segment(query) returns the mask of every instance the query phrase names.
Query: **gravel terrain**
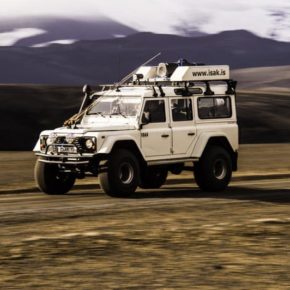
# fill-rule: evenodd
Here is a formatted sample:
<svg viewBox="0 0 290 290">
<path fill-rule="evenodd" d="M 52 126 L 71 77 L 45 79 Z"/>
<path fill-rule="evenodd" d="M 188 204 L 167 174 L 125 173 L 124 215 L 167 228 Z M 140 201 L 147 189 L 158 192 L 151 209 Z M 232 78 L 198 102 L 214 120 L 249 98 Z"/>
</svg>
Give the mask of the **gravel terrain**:
<svg viewBox="0 0 290 290">
<path fill-rule="evenodd" d="M 68 194 L 63 196 L 47 196 L 36 191 L 32 179 L 32 168 L 34 161 L 30 153 L 0 153 L 2 169 L 6 163 L 7 172 L 1 171 L 0 220 L 0 289 L 290 289 L 290 218 L 289 214 L 290 190 L 289 145 L 248 145 L 241 148 L 240 174 L 236 174 L 227 191 L 213 194 L 201 192 L 195 185 L 191 175 L 171 176 L 167 184 L 158 190 L 150 191 L 138 190 L 135 196 L 125 199 L 108 198 L 101 190 L 97 182 L 92 181 L 80 183 Z"/>
</svg>

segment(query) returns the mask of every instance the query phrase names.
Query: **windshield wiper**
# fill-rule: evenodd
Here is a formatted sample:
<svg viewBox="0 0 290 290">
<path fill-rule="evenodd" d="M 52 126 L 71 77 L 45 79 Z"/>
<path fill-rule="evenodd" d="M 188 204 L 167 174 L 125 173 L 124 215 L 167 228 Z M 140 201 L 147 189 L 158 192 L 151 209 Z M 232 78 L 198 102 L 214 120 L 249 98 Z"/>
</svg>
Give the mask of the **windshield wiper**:
<svg viewBox="0 0 290 290">
<path fill-rule="evenodd" d="M 110 116 L 115 115 L 120 115 L 124 117 L 124 118 L 128 118 L 127 117 L 124 113 L 120 112 L 113 112 L 115 113 L 111 113 Z"/>
<path fill-rule="evenodd" d="M 101 112 L 93 112 L 95 113 L 90 113 L 90 115 L 100 115 L 105 118 L 104 114 Z"/>
</svg>

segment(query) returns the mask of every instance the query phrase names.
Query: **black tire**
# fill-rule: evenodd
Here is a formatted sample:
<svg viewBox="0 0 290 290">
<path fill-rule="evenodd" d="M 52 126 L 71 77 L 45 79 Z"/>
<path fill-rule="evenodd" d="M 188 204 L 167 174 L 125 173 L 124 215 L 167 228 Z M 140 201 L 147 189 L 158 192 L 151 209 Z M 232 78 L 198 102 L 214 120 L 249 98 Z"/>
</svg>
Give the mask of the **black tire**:
<svg viewBox="0 0 290 290">
<path fill-rule="evenodd" d="M 36 183 L 39 189 L 43 192 L 50 195 L 59 195 L 67 193 L 73 186 L 75 182 L 75 178 L 72 174 L 68 173 L 60 172 L 59 168 L 57 164 L 51 164 L 42 162 L 37 159 L 35 166 L 34 174 Z"/>
<path fill-rule="evenodd" d="M 125 197 L 129 196 L 134 193 L 138 185 L 140 172 L 139 163 L 137 159 L 134 154 L 129 151 L 125 149 L 118 149 L 113 152 L 106 164 L 106 170 L 99 175 L 100 184 L 105 193 L 113 197 Z"/>
<path fill-rule="evenodd" d="M 139 186 L 144 189 L 150 189 L 159 188 L 165 183 L 167 178 L 168 172 L 167 168 L 161 167 L 147 167 L 141 174 L 140 178 L 140 182 Z"/>
<path fill-rule="evenodd" d="M 195 180 L 197 184 L 201 190 L 213 192 L 217 191 L 221 191 L 225 189 L 228 185 L 231 179 L 232 173 L 232 164 L 230 156 L 228 152 L 224 148 L 217 146 L 211 146 L 204 152 L 200 160 L 194 164 L 194 174 Z"/>
</svg>

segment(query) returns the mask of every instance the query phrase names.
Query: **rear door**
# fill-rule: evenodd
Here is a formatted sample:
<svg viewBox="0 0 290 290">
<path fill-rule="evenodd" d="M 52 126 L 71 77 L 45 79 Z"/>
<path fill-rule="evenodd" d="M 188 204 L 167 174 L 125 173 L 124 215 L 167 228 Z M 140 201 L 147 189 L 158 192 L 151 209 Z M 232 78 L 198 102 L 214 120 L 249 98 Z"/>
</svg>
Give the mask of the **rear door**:
<svg viewBox="0 0 290 290">
<path fill-rule="evenodd" d="M 192 107 L 193 102 L 192 98 L 188 97 L 180 97 L 176 98 L 171 98 L 170 101 L 171 120 L 172 136 L 172 146 L 174 155 L 186 155 L 190 147 L 195 140 L 196 136 L 196 128 L 193 116 L 193 105 Z"/>
</svg>

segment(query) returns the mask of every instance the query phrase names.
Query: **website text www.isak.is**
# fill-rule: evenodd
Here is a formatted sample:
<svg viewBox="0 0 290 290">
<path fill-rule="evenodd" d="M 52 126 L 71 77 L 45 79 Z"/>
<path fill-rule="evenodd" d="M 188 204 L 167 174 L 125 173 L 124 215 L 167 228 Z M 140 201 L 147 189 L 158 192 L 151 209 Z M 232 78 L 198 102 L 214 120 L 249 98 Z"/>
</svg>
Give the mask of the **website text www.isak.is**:
<svg viewBox="0 0 290 290">
<path fill-rule="evenodd" d="M 222 69 L 213 69 L 215 70 L 208 69 L 208 70 L 192 72 L 193 77 L 199 77 L 216 76 L 225 76 L 226 74 L 226 70 Z"/>
</svg>

